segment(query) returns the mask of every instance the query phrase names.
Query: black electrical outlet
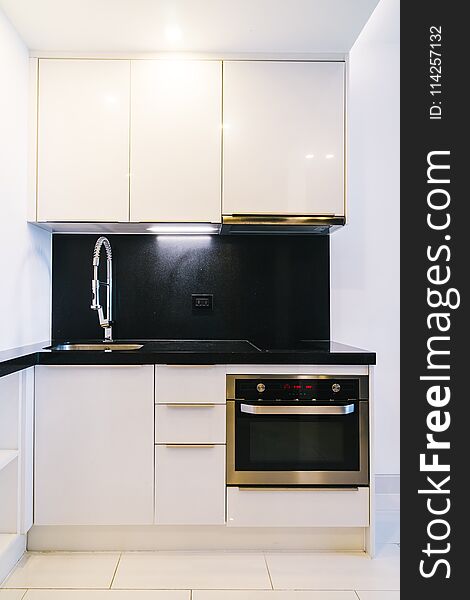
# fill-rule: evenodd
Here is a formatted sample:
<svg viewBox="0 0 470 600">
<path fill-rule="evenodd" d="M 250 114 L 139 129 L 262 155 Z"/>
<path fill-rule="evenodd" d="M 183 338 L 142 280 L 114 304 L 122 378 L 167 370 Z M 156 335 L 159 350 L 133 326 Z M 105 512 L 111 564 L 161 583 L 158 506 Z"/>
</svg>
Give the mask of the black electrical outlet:
<svg viewBox="0 0 470 600">
<path fill-rule="evenodd" d="M 213 294 L 192 294 L 192 307 L 193 311 L 202 312 L 211 312 L 213 309 Z"/>
</svg>

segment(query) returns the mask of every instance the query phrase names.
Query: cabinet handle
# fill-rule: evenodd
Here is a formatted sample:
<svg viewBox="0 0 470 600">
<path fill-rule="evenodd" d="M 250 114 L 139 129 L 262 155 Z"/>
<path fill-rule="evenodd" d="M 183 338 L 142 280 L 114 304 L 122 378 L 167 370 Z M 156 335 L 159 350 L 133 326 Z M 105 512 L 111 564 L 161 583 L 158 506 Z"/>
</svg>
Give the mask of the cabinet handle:
<svg viewBox="0 0 470 600">
<path fill-rule="evenodd" d="M 213 408 L 217 405 L 206 403 L 207 404 L 201 403 L 193 403 L 195 404 L 187 403 L 174 403 L 170 404 L 165 405 L 170 408 Z"/>
<path fill-rule="evenodd" d="M 278 406 L 263 406 L 257 405 L 241 404 L 240 407 L 241 412 L 256 415 L 261 414 L 276 415 L 345 415 L 353 413 L 355 408 L 354 404 L 330 406 L 288 406 L 284 405 Z"/>
<path fill-rule="evenodd" d="M 137 364 L 107 364 L 104 363 L 100 364 L 47 364 L 35 365 L 42 368 L 44 367 L 56 369 L 75 368 L 94 368 L 101 369 L 105 368 L 107 369 L 111 368 L 128 369 L 142 368 L 146 366 L 151 366 L 153 365 Z"/>
<path fill-rule="evenodd" d="M 162 366 L 166 368 L 177 369 L 203 368 L 212 368 L 217 366 L 218 365 L 214 363 L 204 364 L 181 364 L 183 365 L 175 364 L 168 364 L 166 363 L 161 365 L 157 365 L 158 369 L 158 366 Z"/>
<path fill-rule="evenodd" d="M 182 448 L 211 448 L 215 447 L 215 444 L 166 444 L 166 447 L 175 449 Z"/>
<path fill-rule="evenodd" d="M 360 489 L 357 487 L 344 487 L 338 488 L 330 487 L 326 488 L 308 487 L 252 487 L 247 486 L 243 487 L 238 487 L 238 491 L 270 492 L 277 491 L 275 492 L 283 491 L 294 492 L 292 491 L 299 492 L 301 491 L 306 492 L 346 492 L 357 491 Z"/>
</svg>

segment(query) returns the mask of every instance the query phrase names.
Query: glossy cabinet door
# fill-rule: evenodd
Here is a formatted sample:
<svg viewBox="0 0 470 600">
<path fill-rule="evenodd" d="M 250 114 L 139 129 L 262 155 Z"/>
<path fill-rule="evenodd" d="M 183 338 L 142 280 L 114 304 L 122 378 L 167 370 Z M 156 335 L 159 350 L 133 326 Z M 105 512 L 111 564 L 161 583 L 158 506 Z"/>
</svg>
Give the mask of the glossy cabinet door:
<svg viewBox="0 0 470 600">
<path fill-rule="evenodd" d="M 130 191 L 131 221 L 182 222 L 221 222 L 221 179 L 222 67 L 220 61 L 170 60 L 134 60 L 131 65 L 131 186 Z"/>
<path fill-rule="evenodd" d="M 223 128 L 223 214 L 322 215 L 344 215 L 344 62 L 225 61 L 224 65 Z"/>
<path fill-rule="evenodd" d="M 162 525 L 174 525 L 178 524 L 193 525 L 219 525 L 225 523 L 225 445 L 214 445 L 168 444 L 155 446 L 155 486 L 156 490 L 155 499 L 155 523 Z"/>
<path fill-rule="evenodd" d="M 67 60 L 41 59 L 39 64 L 37 221 L 129 221 L 129 120 L 130 62 L 125 60 Z"/>
<path fill-rule="evenodd" d="M 153 523 L 154 489 L 154 429 L 153 366 L 38 366 L 36 370 L 35 457 L 35 498 L 34 505 L 35 525 L 120 525 Z"/>
</svg>

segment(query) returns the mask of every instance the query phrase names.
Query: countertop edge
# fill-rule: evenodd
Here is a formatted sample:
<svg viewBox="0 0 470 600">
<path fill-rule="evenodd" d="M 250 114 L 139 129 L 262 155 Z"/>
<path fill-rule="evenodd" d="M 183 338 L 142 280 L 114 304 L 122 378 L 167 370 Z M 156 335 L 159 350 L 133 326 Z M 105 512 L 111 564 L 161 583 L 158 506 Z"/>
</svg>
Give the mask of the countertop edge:
<svg viewBox="0 0 470 600">
<path fill-rule="evenodd" d="M 107 354 L 102 352 L 98 353 L 90 352 L 85 355 L 83 351 L 67 351 L 66 353 L 38 353 L 38 365 L 63 365 L 72 364 L 91 365 L 95 364 L 112 365 L 133 365 L 156 364 L 184 365 L 247 364 L 273 364 L 348 365 L 376 365 L 376 357 L 374 353 L 272 353 L 203 353 L 191 352 L 169 353 L 160 352 L 150 353 L 136 353 L 116 352 Z M 71 356 L 72 352 L 76 356 Z"/>
<path fill-rule="evenodd" d="M 235 364 L 248 364 L 271 365 L 275 364 L 296 365 L 336 365 L 361 366 L 376 365 L 376 353 L 367 351 L 359 352 L 288 352 L 231 353 L 199 352 L 150 352 L 134 351 L 128 352 L 122 351 L 109 353 L 89 351 L 74 351 L 52 352 L 42 350 L 49 343 L 45 342 L 40 344 L 27 346 L 9 351 L 0 352 L 0 377 L 38 365 L 143 365 L 147 364 L 190 365 Z"/>
<path fill-rule="evenodd" d="M 25 354 L 12 358 L 6 360 L 0 361 L 0 378 L 19 371 L 35 366 L 38 362 L 38 352 L 32 352 L 34 353 Z"/>
</svg>

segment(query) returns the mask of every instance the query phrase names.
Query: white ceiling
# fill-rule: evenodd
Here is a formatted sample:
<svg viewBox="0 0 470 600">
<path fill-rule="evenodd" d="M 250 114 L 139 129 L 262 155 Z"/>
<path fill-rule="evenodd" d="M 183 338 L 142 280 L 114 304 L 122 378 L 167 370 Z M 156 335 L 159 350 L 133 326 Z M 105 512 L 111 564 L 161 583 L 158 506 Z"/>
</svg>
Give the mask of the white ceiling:
<svg viewBox="0 0 470 600">
<path fill-rule="evenodd" d="M 0 0 L 0 5 L 29 48 L 42 51 L 87 52 L 149 52 L 172 51 L 212 53 L 273 53 L 348 52 L 379 0 Z"/>
</svg>

